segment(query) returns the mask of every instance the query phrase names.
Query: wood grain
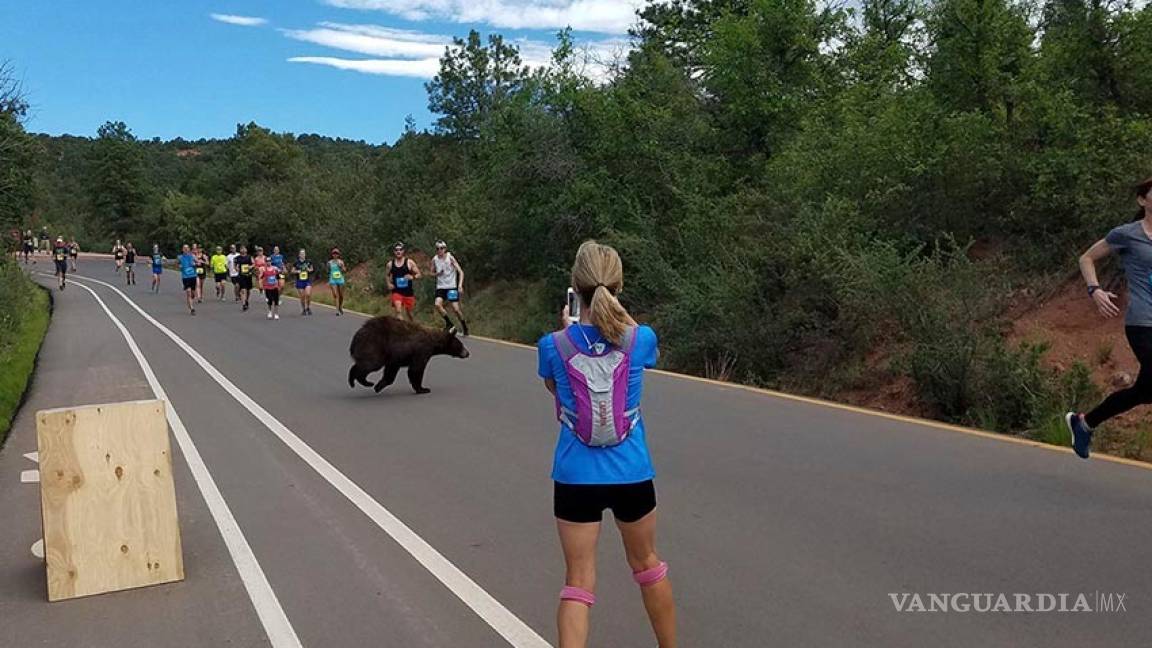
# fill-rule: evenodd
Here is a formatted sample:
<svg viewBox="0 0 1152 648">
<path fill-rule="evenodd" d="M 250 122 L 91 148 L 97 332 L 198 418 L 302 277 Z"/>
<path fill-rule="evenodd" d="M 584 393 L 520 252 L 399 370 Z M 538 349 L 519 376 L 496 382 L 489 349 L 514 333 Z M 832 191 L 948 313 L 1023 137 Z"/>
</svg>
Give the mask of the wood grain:
<svg viewBox="0 0 1152 648">
<path fill-rule="evenodd" d="M 41 498 L 49 601 L 54 601 L 182 580 L 184 573 L 164 402 L 153 400 L 41 411 L 37 413 Z"/>
</svg>

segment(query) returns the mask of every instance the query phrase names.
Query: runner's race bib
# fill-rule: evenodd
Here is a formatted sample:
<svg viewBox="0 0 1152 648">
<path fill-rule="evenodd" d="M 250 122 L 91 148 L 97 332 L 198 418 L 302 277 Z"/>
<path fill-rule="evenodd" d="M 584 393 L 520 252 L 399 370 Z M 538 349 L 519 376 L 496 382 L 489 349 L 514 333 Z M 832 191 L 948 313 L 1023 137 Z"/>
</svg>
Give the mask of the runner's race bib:
<svg viewBox="0 0 1152 648">
<path fill-rule="evenodd" d="M 56 256 L 56 260 L 59 261 L 64 261 L 65 259 L 65 255 L 61 254 L 57 254 Z"/>
<path fill-rule="evenodd" d="M 452 289 L 447 292 L 447 299 L 451 302 L 455 302 L 459 301 L 459 291 L 455 289 Z"/>
<path fill-rule="evenodd" d="M 204 276 L 205 272 L 205 271 L 203 267 L 197 267 L 196 271 L 198 275 Z"/>
<path fill-rule="evenodd" d="M 298 277 L 299 275 L 299 280 L 304 281 L 308 280 L 309 275 L 307 271 L 300 271 Z"/>
<path fill-rule="evenodd" d="M 331 279 L 336 280 L 340 280 L 344 277 L 342 277 L 342 272 L 338 270 L 333 270 L 331 273 Z"/>
<path fill-rule="evenodd" d="M 242 264 L 240 267 L 240 273 L 243 274 L 248 274 L 250 270 L 250 266 L 246 264 Z"/>
<path fill-rule="evenodd" d="M 409 287 L 410 283 L 410 280 L 407 276 L 396 278 L 396 287 L 399 289 L 405 289 Z"/>
</svg>

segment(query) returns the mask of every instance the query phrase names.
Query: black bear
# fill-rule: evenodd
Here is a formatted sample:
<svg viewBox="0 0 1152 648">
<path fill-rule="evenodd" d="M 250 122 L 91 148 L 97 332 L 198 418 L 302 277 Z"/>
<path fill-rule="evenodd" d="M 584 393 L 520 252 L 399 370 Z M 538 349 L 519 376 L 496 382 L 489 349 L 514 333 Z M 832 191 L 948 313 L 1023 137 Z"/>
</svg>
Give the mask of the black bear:
<svg viewBox="0 0 1152 648">
<path fill-rule="evenodd" d="M 410 384 L 417 394 L 426 394 L 430 392 L 422 383 L 427 364 L 432 357 L 438 355 L 447 355 L 458 358 L 467 358 L 470 354 L 453 332 L 433 329 L 392 317 L 377 317 L 366 322 L 353 337 L 350 347 L 350 353 L 354 361 L 348 375 L 349 386 L 354 388 L 357 382 L 364 386 L 373 386 L 367 379 L 368 375 L 383 368 L 384 374 L 380 381 L 375 384 L 374 389 L 378 393 L 393 383 L 400 369 L 407 366 Z"/>
</svg>

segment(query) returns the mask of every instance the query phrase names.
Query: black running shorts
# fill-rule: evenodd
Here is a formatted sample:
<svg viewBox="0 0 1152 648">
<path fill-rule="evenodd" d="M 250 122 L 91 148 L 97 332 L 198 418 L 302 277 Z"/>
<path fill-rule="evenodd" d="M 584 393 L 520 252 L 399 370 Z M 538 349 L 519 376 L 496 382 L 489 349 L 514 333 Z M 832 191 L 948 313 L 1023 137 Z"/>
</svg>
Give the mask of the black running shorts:
<svg viewBox="0 0 1152 648">
<path fill-rule="evenodd" d="M 616 519 L 626 523 L 636 522 L 656 508 L 656 498 L 653 480 L 643 482 L 630 484 L 581 485 L 554 482 L 554 516 L 560 520 L 579 523 L 600 522 L 604 509 L 611 509 Z"/>
<path fill-rule="evenodd" d="M 184 290 L 196 290 L 197 286 L 197 277 L 192 277 L 190 278 L 182 278 L 182 282 Z"/>
</svg>

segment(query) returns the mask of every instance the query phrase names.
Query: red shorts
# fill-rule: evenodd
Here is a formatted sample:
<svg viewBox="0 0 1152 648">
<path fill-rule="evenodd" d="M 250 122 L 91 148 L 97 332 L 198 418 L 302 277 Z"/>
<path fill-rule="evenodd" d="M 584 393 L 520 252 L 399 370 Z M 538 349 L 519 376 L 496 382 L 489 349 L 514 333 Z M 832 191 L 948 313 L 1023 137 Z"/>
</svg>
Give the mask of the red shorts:
<svg viewBox="0 0 1152 648">
<path fill-rule="evenodd" d="M 391 302 L 395 305 L 399 304 L 406 310 L 410 311 L 414 309 L 416 300 L 415 296 L 407 296 L 396 293 L 391 293 Z"/>
</svg>

